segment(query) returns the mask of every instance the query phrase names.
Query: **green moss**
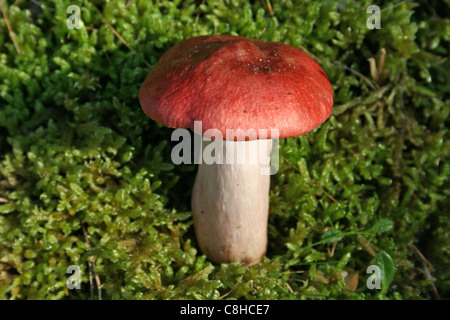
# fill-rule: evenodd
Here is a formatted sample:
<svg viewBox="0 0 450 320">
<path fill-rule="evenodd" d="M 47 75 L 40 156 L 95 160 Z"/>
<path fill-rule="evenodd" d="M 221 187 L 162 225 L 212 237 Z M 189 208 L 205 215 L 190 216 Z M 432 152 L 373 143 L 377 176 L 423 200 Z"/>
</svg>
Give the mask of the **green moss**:
<svg viewBox="0 0 450 320">
<path fill-rule="evenodd" d="M 70 1 L 81 7 L 82 29 L 69 30 L 66 26 L 68 1 L 3 1 L 18 47 L 13 43 L 3 15 L 0 21 L 0 299 L 91 299 L 90 273 L 97 276 L 103 286 L 102 297 L 108 299 L 423 299 L 450 296 L 449 182 L 449 73 L 448 48 L 450 22 L 443 14 L 449 10 L 449 1 L 389 2 L 381 3 L 381 29 L 369 30 L 366 26 L 368 1 L 250 1 Z M 323 67 L 333 86 L 335 97 L 334 113 L 325 124 L 307 135 L 280 141 L 280 171 L 272 177 L 268 252 L 264 263 L 249 268 L 236 264 L 213 265 L 200 253 L 194 236 L 190 207 L 190 194 L 196 169 L 194 165 L 174 166 L 170 160 L 170 130 L 148 119 L 140 109 L 137 95 L 140 84 L 161 55 L 175 43 L 193 36 L 225 33 L 287 43 L 307 50 Z M 379 264 L 385 273 L 383 290 L 369 290 L 366 285 L 368 265 Z M 382 47 L 386 50 L 384 83 L 371 79 L 368 58 L 378 58 Z M 66 285 L 68 266 L 79 265 L 82 276 L 81 290 L 69 290 Z"/>
</svg>

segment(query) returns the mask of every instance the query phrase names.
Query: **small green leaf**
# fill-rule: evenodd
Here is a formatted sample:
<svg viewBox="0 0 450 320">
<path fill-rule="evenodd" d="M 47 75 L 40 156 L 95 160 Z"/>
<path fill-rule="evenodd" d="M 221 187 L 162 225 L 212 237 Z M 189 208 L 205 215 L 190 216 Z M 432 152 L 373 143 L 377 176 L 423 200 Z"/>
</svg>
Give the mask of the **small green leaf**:
<svg viewBox="0 0 450 320">
<path fill-rule="evenodd" d="M 384 218 L 385 219 L 382 219 L 378 222 L 371 228 L 371 232 L 379 234 L 390 231 L 393 228 L 394 224 L 392 220 Z"/>
<path fill-rule="evenodd" d="M 395 271 L 395 263 L 391 256 L 386 252 L 384 251 L 380 251 L 377 256 L 376 259 L 375 264 L 380 268 L 381 278 L 381 293 L 384 294 L 386 293 L 394 277 Z"/>
</svg>

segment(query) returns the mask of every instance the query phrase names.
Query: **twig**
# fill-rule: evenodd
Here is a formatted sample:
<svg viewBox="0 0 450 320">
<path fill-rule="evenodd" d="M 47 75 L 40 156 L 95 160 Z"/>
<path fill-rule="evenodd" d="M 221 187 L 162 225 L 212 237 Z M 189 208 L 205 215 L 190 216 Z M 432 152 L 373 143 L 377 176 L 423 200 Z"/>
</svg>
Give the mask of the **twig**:
<svg viewBox="0 0 450 320">
<path fill-rule="evenodd" d="M 199 20 L 200 14 L 200 12 L 197 13 L 199 14 L 197 14 L 195 19 L 194 28 L 197 26 Z M 204 4 L 205 0 L 202 0 L 202 4 L 201 2 L 200 6 Z"/>
<path fill-rule="evenodd" d="M 229 295 L 233 290 L 232 288 L 231 290 L 219 297 L 219 299 L 222 299 Z"/>
<path fill-rule="evenodd" d="M 264 27 L 260 34 L 258 36 L 256 40 L 259 40 L 260 38 L 265 32 L 267 28 L 268 27 Z"/>
<path fill-rule="evenodd" d="M 377 68 L 375 59 L 372 57 L 368 59 L 370 67 L 370 74 L 373 80 L 377 81 Z"/>
<path fill-rule="evenodd" d="M 334 255 L 337 244 L 337 242 L 334 242 L 332 245 L 331 251 L 328 246 L 327 248 L 327 252 L 329 256 L 329 257 L 333 257 Z"/>
<path fill-rule="evenodd" d="M 134 51 L 130 45 L 128 43 L 115 29 L 104 17 L 103 19 L 105 23 L 119 39 L 127 48 L 133 51 Z"/>
<path fill-rule="evenodd" d="M 90 291 L 91 293 L 91 300 L 93 300 L 94 296 L 94 288 L 92 272 L 93 272 L 93 258 L 90 256 L 88 260 L 89 272 Z M 91 249 L 86 229 L 85 230 L 84 225 L 82 228 L 85 239 L 86 246 L 88 251 Z"/>
<path fill-rule="evenodd" d="M 432 265 L 419 250 L 412 242 L 410 245 L 409 243 L 410 248 L 419 256 L 421 260 L 425 262 L 432 270 L 434 269 Z"/>
<path fill-rule="evenodd" d="M 268 12 L 269 10 L 269 13 L 273 18 L 274 14 L 274 13 L 270 0 L 266 0 L 265 3 L 265 7 L 266 5 Z M 263 5 L 264 7 L 264 0 L 261 0 L 261 2 Z"/>
<path fill-rule="evenodd" d="M 95 277 L 96 282 L 98 290 L 98 294 L 99 300 L 102 300 L 102 293 L 101 288 L 102 290 L 102 285 L 98 274 L 95 269 L 95 261 L 94 259 L 94 263 L 93 265 Z"/>
<path fill-rule="evenodd" d="M 290 285 L 286 282 L 286 286 L 291 294 L 295 293 L 294 292 Z"/>
<path fill-rule="evenodd" d="M 220 295 L 220 299 L 222 299 L 229 295 L 236 287 L 238 283 L 242 280 L 243 276 L 244 275 L 241 275 L 236 282 L 233 288 L 226 293 L 221 296 Z M 182 281 L 184 281 L 183 279 Z M 181 284 L 181 281 L 180 282 Z"/>
<path fill-rule="evenodd" d="M 386 53 L 386 52 L 385 48 L 381 48 L 380 51 L 381 53 L 378 62 L 379 62 L 377 71 L 379 76 L 379 77 L 383 77 L 384 72 L 383 67 L 384 69 L 384 64 Z"/>
<path fill-rule="evenodd" d="M 391 88 L 391 85 L 387 85 L 383 87 L 382 87 L 378 90 L 363 100 L 362 100 L 360 96 L 343 104 L 338 106 L 334 107 L 332 112 L 334 116 L 337 116 L 343 113 L 349 109 L 358 105 L 366 105 L 371 104 L 382 98 L 384 96 L 385 92 Z"/>
<path fill-rule="evenodd" d="M 433 278 L 430 272 L 428 267 L 433 270 L 434 269 L 432 265 L 419 250 L 413 243 L 410 243 L 409 246 L 418 256 L 421 260 L 424 271 L 425 277 L 426 275 L 427 280 L 433 280 Z M 434 283 L 432 282 L 430 284 L 436 299 L 440 300 L 441 299 L 438 291 Z"/>
<path fill-rule="evenodd" d="M 282 156 L 282 159 L 287 162 L 290 166 L 298 172 L 301 173 L 300 169 L 299 169 L 291 162 L 284 156 Z"/>
<path fill-rule="evenodd" d="M 337 200 L 322 188 L 321 191 L 330 199 L 334 202 L 335 202 L 336 204 Z"/>
<path fill-rule="evenodd" d="M 194 28 L 197 26 L 199 19 L 200 14 L 199 12 L 196 16 L 194 24 Z"/>
<path fill-rule="evenodd" d="M 267 5 L 269 12 L 272 17 L 274 16 L 274 14 L 270 0 L 266 0 Z"/>
<path fill-rule="evenodd" d="M 390 10 L 403 4 L 407 2 L 411 2 L 413 0 L 406 0 L 402 1 L 389 7 L 381 9 L 380 12 L 381 12 L 385 11 Z"/>
<path fill-rule="evenodd" d="M 357 239 L 360 243 L 371 256 L 376 257 L 377 255 L 375 251 L 370 244 L 363 236 L 359 235 L 358 234 Z"/>
<path fill-rule="evenodd" d="M 101 12 L 96 6 L 95 8 L 97 12 L 101 17 L 104 22 L 111 30 L 114 34 L 114 35 L 118 37 L 121 42 L 130 50 L 137 54 L 137 51 L 133 49 L 130 45 L 116 30 L 106 19 Z M 151 66 L 148 62 L 144 60 L 144 62 L 148 67 L 152 67 Z"/>
<path fill-rule="evenodd" d="M 316 56 L 306 48 L 304 46 L 300 45 L 298 45 L 299 49 L 300 49 L 306 53 L 310 56 L 320 64 L 322 64 L 322 61 Z"/>
<path fill-rule="evenodd" d="M 99 299 L 100 301 L 102 298 L 101 291 L 102 285 L 100 281 L 100 279 L 95 269 L 95 260 L 94 256 L 89 256 L 88 262 L 89 268 L 89 277 L 91 296 L 91 300 L 93 300 L 94 294 L 94 288 L 93 279 L 95 276 L 95 278 L 97 286 Z M 88 239 L 88 235 L 86 230 L 84 226 L 82 226 L 82 228 L 85 239 L 86 246 L 88 251 L 92 250 L 91 249 L 90 243 Z M 92 273 L 95 273 L 93 277 Z"/>
<path fill-rule="evenodd" d="M 338 61 L 332 61 L 333 64 L 343 68 L 362 78 L 373 90 L 376 90 L 376 88 L 372 81 L 368 78 L 359 72 L 353 69 Z"/>
<path fill-rule="evenodd" d="M 296 271 L 286 271 L 285 274 L 294 274 L 305 273 L 305 271 L 303 270 L 298 270 Z"/>
<path fill-rule="evenodd" d="M 325 227 L 324 229 L 320 229 L 316 227 L 313 226 L 306 221 L 299 217 L 295 217 L 297 220 L 303 222 L 309 228 L 315 232 L 322 234 L 332 229 L 329 227 Z"/>
<path fill-rule="evenodd" d="M 3 0 L 0 0 L 0 10 L 1 10 L 5 20 L 9 34 L 10 37 L 13 43 L 17 53 L 20 55 L 21 54 L 20 49 L 15 37 L 7 14 L 5 9 L 3 5 Z"/>
<path fill-rule="evenodd" d="M 382 84 L 387 76 L 388 73 L 387 70 L 383 70 L 386 53 L 386 52 L 385 48 L 381 48 L 380 51 L 380 55 L 378 61 L 378 68 L 375 59 L 372 57 L 368 59 L 370 66 L 370 73 L 375 82 L 379 84 Z"/>
</svg>

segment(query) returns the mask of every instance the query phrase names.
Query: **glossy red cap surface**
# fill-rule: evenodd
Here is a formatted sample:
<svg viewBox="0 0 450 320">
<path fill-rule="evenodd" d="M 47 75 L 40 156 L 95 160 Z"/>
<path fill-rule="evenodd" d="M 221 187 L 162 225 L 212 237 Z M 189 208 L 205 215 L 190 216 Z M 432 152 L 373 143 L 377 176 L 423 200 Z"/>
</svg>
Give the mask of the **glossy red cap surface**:
<svg viewBox="0 0 450 320">
<path fill-rule="evenodd" d="M 331 85 L 326 75 L 320 66 L 304 52 L 287 44 L 261 41 L 238 36 L 221 35 L 197 37 L 182 41 L 167 51 L 149 73 L 139 91 L 139 100 L 142 108 L 146 115 L 165 126 L 176 128 L 189 128 L 194 130 L 194 121 L 202 121 L 202 135 L 209 129 L 218 129 L 222 134 L 223 139 L 234 140 L 252 140 L 256 138 L 285 138 L 304 134 L 312 130 L 327 120 L 331 113 L 333 102 L 333 94 Z M 227 129 L 257 132 L 256 136 L 248 137 L 241 133 L 235 137 L 227 133 Z M 262 129 L 267 130 L 267 137 L 262 137 L 260 133 Z M 278 137 L 271 136 L 274 129 L 278 129 Z"/>
</svg>

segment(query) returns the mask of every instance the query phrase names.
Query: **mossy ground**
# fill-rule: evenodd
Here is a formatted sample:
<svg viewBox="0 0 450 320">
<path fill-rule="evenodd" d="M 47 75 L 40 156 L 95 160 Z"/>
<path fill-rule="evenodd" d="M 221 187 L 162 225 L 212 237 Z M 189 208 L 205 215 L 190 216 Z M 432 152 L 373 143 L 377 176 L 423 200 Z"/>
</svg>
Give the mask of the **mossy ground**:
<svg viewBox="0 0 450 320">
<path fill-rule="evenodd" d="M 381 29 L 369 30 L 366 9 L 373 1 L 149 1 L 145 0 L 49 1 L 2 0 L 4 13 L 0 17 L 0 299 L 98 299 L 97 282 L 102 284 L 102 299 L 430 299 L 450 297 L 449 182 L 450 143 L 448 139 L 449 90 L 449 1 L 381 1 Z M 150 69 L 167 49 L 185 38 L 214 34 L 231 34 L 287 43 L 305 50 L 320 63 L 333 84 L 335 103 L 331 119 L 308 135 L 280 141 L 280 172 L 273 177 L 270 195 L 269 246 L 265 262 L 247 268 L 237 264 L 213 265 L 199 251 L 194 234 L 189 203 L 196 165 L 173 166 L 170 159 L 172 130 L 158 125 L 143 114 L 138 103 L 138 89 Z M 382 290 L 367 288 L 368 266 L 376 264 L 383 270 Z M 66 8 L 73 3 L 81 8 L 82 28 L 68 30 Z M 79 265 L 82 273 L 81 290 L 69 290 L 66 285 L 69 265 Z M 378 78 L 372 78 L 368 58 L 378 59 L 383 47 L 386 52 L 384 67 Z"/>
</svg>

